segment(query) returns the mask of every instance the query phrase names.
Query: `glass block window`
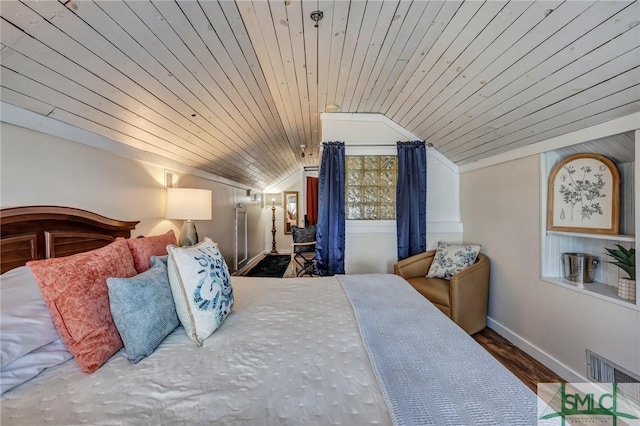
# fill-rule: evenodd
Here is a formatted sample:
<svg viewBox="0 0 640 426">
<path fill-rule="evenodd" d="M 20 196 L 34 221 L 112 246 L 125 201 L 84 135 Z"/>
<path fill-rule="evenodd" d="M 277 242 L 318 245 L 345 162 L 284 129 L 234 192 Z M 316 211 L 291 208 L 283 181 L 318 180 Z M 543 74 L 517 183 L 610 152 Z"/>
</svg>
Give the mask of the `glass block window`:
<svg viewBox="0 0 640 426">
<path fill-rule="evenodd" d="M 377 156 L 346 156 L 346 220 L 396 220 L 396 192 L 397 170 L 397 156 L 393 155 Z"/>
</svg>

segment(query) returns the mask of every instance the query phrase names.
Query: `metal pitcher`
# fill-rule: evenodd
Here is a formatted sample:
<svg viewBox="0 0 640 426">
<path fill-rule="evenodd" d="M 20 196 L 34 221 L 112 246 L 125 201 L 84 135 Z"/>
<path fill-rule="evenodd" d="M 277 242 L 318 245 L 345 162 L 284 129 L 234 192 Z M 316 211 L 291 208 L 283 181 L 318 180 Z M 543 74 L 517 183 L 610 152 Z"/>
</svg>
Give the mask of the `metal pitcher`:
<svg viewBox="0 0 640 426">
<path fill-rule="evenodd" d="M 594 278 L 595 271 L 600 262 L 598 257 L 583 253 L 563 253 L 562 258 L 564 274 L 565 279 L 574 282 L 582 284 L 585 283 L 592 283 Z"/>
</svg>

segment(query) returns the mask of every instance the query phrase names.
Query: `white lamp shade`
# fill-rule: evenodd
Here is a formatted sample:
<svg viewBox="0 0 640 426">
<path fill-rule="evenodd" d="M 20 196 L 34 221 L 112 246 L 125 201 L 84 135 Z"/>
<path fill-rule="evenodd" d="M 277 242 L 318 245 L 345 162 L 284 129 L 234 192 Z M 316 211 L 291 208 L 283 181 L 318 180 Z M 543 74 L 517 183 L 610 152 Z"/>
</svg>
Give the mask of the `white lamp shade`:
<svg viewBox="0 0 640 426">
<path fill-rule="evenodd" d="M 186 188 L 167 188 L 166 219 L 191 220 L 212 220 L 212 194 L 211 190 Z"/>
</svg>

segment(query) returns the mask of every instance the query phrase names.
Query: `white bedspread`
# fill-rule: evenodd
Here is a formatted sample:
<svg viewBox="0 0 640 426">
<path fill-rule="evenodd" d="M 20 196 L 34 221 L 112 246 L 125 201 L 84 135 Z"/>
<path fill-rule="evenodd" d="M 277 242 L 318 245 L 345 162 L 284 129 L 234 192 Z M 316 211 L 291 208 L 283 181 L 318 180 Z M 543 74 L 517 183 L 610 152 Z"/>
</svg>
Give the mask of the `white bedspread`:
<svg viewBox="0 0 640 426">
<path fill-rule="evenodd" d="M 172 333 L 150 357 L 135 365 L 129 364 L 123 352 L 118 353 L 95 373 L 88 375 L 82 372 L 73 360 L 45 372 L 33 380 L 5 394 L 1 401 L 1 425 L 80 424 L 152 424 L 317 425 L 340 424 L 346 425 L 391 424 L 390 418 L 361 340 L 352 309 L 338 280 L 334 278 L 302 279 L 281 279 L 232 277 L 235 294 L 234 310 L 221 327 L 199 348 L 188 339 L 181 327 Z"/>
</svg>

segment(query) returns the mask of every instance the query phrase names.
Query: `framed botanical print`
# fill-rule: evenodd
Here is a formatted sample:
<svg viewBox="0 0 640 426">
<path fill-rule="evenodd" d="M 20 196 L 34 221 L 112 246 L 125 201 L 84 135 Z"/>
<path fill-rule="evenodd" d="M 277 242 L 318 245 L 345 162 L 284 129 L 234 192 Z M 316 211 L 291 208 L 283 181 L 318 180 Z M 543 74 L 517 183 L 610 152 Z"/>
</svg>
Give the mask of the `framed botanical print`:
<svg viewBox="0 0 640 426">
<path fill-rule="evenodd" d="M 548 187 L 547 230 L 566 231 L 584 233 L 613 234 L 619 234 L 620 186 L 620 176 L 616 165 L 608 158 L 602 155 L 589 153 L 571 155 L 565 158 L 554 167 L 549 176 Z"/>
</svg>

